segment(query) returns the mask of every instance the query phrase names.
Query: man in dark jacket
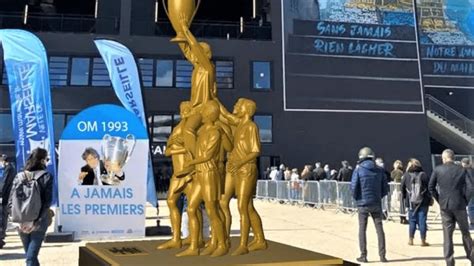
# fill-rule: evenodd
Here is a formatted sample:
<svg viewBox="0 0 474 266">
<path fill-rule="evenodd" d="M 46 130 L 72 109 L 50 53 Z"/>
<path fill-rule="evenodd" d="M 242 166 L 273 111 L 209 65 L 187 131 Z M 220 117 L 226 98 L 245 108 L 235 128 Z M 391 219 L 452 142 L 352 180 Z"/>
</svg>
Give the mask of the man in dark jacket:
<svg viewBox="0 0 474 266">
<path fill-rule="evenodd" d="M 316 162 L 315 165 L 315 167 L 313 171 L 313 180 L 314 180 L 318 181 L 323 180 L 327 178 L 326 174 L 323 168 L 322 167 L 320 162 Z"/>
<path fill-rule="evenodd" d="M 5 245 L 4 238 L 5 240 L 7 226 L 8 222 L 8 209 L 7 207 L 9 199 L 10 192 L 12 187 L 13 181 L 16 175 L 16 171 L 14 166 L 8 160 L 7 155 L 0 155 L 0 165 L 4 166 L 3 181 L 3 186 L 0 197 L 2 198 L 2 201 L 0 215 L 0 250 Z"/>
<path fill-rule="evenodd" d="M 351 180 L 352 175 L 353 171 L 351 167 L 350 166 L 348 161 L 342 161 L 341 163 L 342 165 L 342 169 L 341 167 L 338 173 L 337 180 L 337 181 L 342 182 L 350 182 Z"/>
<path fill-rule="evenodd" d="M 468 201 L 468 192 L 472 191 L 471 182 L 467 182 L 467 171 L 458 165 L 454 164 L 454 152 L 449 149 L 442 152 L 442 158 L 443 164 L 436 167 L 433 172 L 429 184 L 429 190 L 432 195 L 440 205 L 443 229 L 444 246 L 444 255 L 447 265 L 455 265 L 453 245 L 453 233 L 457 222 L 462 235 L 463 243 L 467 258 L 474 264 L 474 255 L 472 251 L 472 240 L 470 234 L 466 208 Z M 436 188 L 438 184 L 439 192 Z"/>
<path fill-rule="evenodd" d="M 380 262 L 387 262 L 385 244 L 385 239 L 382 222 L 383 217 L 382 208 L 382 199 L 389 192 L 388 178 L 385 173 L 384 169 L 377 167 L 373 159 L 375 156 L 373 151 L 369 147 L 364 147 L 359 152 L 359 163 L 353 173 L 351 184 L 351 188 L 353 196 L 357 203 L 359 216 L 359 243 L 361 255 L 356 261 L 363 262 L 367 262 L 366 235 L 367 224 L 369 215 L 372 216 L 375 226 L 378 238 Z"/>
</svg>

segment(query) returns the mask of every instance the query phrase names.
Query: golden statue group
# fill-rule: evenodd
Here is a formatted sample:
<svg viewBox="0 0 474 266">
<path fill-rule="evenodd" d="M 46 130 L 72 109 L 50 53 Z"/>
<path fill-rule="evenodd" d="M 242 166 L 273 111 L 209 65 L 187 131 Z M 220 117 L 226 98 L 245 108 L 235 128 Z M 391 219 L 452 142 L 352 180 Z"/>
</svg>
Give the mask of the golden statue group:
<svg viewBox="0 0 474 266">
<path fill-rule="evenodd" d="M 193 66 L 191 85 L 191 99 L 180 104 L 181 121 L 174 129 L 168 140 L 166 154 L 172 158 L 174 172 L 170 182 L 167 201 L 170 212 L 170 218 L 173 232 L 172 239 L 159 246 L 158 249 L 180 248 L 186 244 L 190 246 L 175 256 L 185 256 L 208 255 L 215 257 L 227 254 L 230 248 L 230 234 L 231 218 L 229 203 L 232 197 L 236 195 L 240 216 L 240 227 L 241 237 L 239 246 L 231 255 L 242 255 L 251 251 L 267 249 L 267 244 L 263 232 L 261 220 L 253 205 L 252 200 L 256 185 L 257 175 L 256 161 L 260 151 L 259 131 L 252 119 L 256 109 L 255 101 L 242 98 L 236 102 L 233 113 L 228 112 L 217 98 L 217 90 L 215 68 L 211 60 L 212 56 L 210 46 L 206 43 L 197 41 L 189 29 L 193 17 L 195 13 L 194 0 L 168 0 L 168 15 L 177 35 L 172 41 L 177 43 L 186 58 Z M 181 240 L 181 216 L 176 203 L 183 192 L 187 196 L 190 237 Z M 202 215 L 200 207 L 203 201 L 205 205 L 205 209 L 210 221 L 211 235 L 209 242 L 204 243 L 202 232 Z M 254 235 L 252 242 L 248 242 L 250 227 Z"/>
</svg>

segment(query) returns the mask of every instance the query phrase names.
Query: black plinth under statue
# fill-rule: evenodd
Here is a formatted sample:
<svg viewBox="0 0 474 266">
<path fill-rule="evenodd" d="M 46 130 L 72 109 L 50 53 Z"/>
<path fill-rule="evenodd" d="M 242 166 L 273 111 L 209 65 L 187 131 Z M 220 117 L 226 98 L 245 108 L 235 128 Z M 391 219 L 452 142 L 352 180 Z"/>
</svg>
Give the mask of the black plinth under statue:
<svg viewBox="0 0 474 266">
<path fill-rule="evenodd" d="M 147 226 L 145 230 L 145 236 L 167 236 L 171 235 L 171 227 L 169 226 L 164 226 L 160 225 L 160 220 L 158 217 L 156 221 L 156 226 Z M 157 208 L 156 206 L 157 212 L 157 216 L 159 216 L 159 206 L 157 201 Z"/>
<path fill-rule="evenodd" d="M 62 227 L 60 224 L 57 228 L 57 232 L 51 232 L 46 234 L 45 238 L 45 242 L 48 243 L 70 242 L 72 242 L 74 241 L 74 232 L 62 232 Z"/>
</svg>

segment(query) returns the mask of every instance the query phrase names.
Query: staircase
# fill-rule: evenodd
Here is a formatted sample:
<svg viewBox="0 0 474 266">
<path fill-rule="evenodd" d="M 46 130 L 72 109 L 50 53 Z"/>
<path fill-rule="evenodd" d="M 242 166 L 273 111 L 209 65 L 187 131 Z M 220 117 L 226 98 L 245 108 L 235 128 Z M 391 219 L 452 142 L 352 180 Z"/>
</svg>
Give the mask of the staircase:
<svg viewBox="0 0 474 266">
<path fill-rule="evenodd" d="M 474 122 L 431 95 L 425 95 L 426 111 L 428 119 L 428 125 L 431 137 L 432 137 L 446 146 L 454 149 L 456 153 L 474 154 Z"/>
</svg>

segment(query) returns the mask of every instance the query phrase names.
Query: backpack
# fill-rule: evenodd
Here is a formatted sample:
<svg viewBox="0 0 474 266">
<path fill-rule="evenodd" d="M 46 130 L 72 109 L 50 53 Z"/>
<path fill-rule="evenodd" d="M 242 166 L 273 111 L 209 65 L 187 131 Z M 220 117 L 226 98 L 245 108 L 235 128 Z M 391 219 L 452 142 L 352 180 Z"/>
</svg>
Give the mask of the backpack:
<svg viewBox="0 0 474 266">
<path fill-rule="evenodd" d="M 12 194 L 11 198 L 12 206 L 12 222 L 18 223 L 31 222 L 35 221 L 39 218 L 42 206 L 41 193 L 41 188 L 38 179 L 44 176 L 48 172 L 44 171 L 39 171 L 35 172 L 23 171 L 16 176 L 15 181 L 12 188 Z"/>
<path fill-rule="evenodd" d="M 411 191 L 409 191 L 409 201 L 411 205 L 416 206 L 422 203 L 422 202 L 424 198 L 424 194 L 426 190 L 422 190 L 421 172 L 411 178 Z"/>
</svg>

